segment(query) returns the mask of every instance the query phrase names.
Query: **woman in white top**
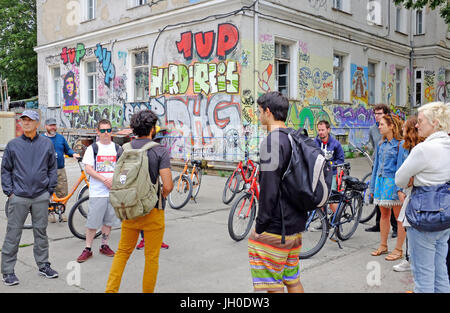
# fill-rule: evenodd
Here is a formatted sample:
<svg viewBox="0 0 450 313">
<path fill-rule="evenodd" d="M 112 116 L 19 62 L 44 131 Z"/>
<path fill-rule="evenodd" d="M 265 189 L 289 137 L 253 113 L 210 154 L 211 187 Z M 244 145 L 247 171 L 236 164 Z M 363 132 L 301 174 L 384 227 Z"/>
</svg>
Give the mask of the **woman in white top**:
<svg viewBox="0 0 450 313">
<path fill-rule="evenodd" d="M 443 184 L 450 180 L 450 138 L 448 134 L 450 130 L 450 103 L 434 102 L 423 106 L 418 109 L 418 120 L 417 125 L 419 136 L 426 137 L 425 141 L 417 145 L 411 152 L 408 157 L 396 173 L 395 180 L 396 185 L 402 188 L 406 188 L 412 184 L 416 186 L 430 186 Z M 448 251 L 448 242 L 450 234 L 450 229 L 432 232 L 420 231 L 410 226 L 407 232 L 411 266 L 414 278 L 415 292 L 426 292 L 430 293 L 439 292 L 450 293 L 449 279 L 447 271 L 446 259 Z"/>
</svg>

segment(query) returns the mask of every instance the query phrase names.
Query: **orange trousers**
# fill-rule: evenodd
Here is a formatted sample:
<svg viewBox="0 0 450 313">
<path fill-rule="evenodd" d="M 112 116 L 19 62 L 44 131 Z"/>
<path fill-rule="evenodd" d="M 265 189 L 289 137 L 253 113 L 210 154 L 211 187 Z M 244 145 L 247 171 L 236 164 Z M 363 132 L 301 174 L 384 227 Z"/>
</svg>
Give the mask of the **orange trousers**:
<svg viewBox="0 0 450 313">
<path fill-rule="evenodd" d="M 156 282 L 159 264 L 159 255 L 165 227 L 164 210 L 159 210 L 155 207 L 149 214 L 132 220 L 124 220 L 122 223 L 121 236 L 118 248 L 115 254 L 111 267 L 106 288 L 106 293 L 117 293 L 119 289 L 124 269 L 131 254 L 135 249 L 141 229 L 144 231 L 145 245 L 145 264 L 142 287 L 144 293 L 153 293 Z"/>
</svg>

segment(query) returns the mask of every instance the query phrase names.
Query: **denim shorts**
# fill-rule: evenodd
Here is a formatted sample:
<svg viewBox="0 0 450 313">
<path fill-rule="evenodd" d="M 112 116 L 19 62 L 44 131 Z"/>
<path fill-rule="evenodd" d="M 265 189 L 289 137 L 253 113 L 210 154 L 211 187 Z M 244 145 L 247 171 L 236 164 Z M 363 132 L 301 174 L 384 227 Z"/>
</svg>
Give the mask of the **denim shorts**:
<svg viewBox="0 0 450 313">
<path fill-rule="evenodd" d="M 120 221 L 117 217 L 108 197 L 90 197 L 89 199 L 88 214 L 87 218 L 86 227 L 90 229 L 99 229 L 102 225 L 114 227 L 120 225 Z"/>
</svg>

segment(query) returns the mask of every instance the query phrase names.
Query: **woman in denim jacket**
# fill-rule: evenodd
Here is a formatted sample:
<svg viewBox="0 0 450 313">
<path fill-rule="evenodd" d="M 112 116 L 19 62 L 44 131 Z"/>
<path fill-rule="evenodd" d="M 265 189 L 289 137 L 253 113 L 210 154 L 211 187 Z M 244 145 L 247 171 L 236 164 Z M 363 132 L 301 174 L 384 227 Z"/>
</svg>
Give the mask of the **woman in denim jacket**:
<svg viewBox="0 0 450 313">
<path fill-rule="evenodd" d="M 395 184 L 395 176 L 400 144 L 402 137 L 402 121 L 396 116 L 390 113 L 383 116 L 379 124 L 380 133 L 383 137 L 377 147 L 371 181 L 370 191 L 374 199 L 374 203 L 379 205 L 381 213 L 380 226 L 380 245 L 378 249 L 372 252 L 373 257 L 388 253 L 387 241 L 390 228 L 390 217 L 392 208 L 397 219 L 402 203 L 399 199 L 398 194 L 398 188 Z M 400 223 L 398 230 L 398 234 L 396 248 L 385 259 L 390 261 L 397 260 L 403 257 L 402 245 L 406 236 L 404 229 Z"/>
<path fill-rule="evenodd" d="M 398 170 L 395 177 L 396 184 L 403 188 L 411 185 L 413 181 L 413 186 L 432 186 L 444 184 L 450 180 L 450 135 L 450 103 L 436 102 L 424 105 L 418 109 L 418 121 L 417 126 L 419 135 L 427 139 L 412 149 L 409 156 Z M 439 292 L 450 293 L 450 287 L 446 259 L 448 251 L 448 242 L 450 235 L 450 229 L 430 232 L 419 230 L 413 227 L 409 227 L 407 232 L 410 255 L 411 267 L 414 279 L 414 292 L 418 293 L 422 292 L 429 293 Z"/>
</svg>

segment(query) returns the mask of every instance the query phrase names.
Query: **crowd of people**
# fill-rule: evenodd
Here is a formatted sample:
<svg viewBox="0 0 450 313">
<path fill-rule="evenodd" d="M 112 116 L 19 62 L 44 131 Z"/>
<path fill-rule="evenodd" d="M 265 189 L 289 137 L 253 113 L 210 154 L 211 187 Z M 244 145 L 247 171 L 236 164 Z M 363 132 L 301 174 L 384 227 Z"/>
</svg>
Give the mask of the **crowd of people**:
<svg viewBox="0 0 450 313">
<path fill-rule="evenodd" d="M 376 123 L 369 132 L 374 151 L 374 163 L 369 191 L 378 210 L 375 225 L 366 231 L 380 232 L 379 247 L 370 254 L 375 257 L 385 255 L 386 261 L 401 261 L 393 267 L 397 271 L 412 270 L 416 292 L 450 292 L 448 262 L 448 246 L 450 227 L 431 231 L 427 231 L 410 224 L 409 209 L 420 187 L 441 186 L 450 181 L 450 105 L 438 101 L 419 107 L 417 116 L 411 116 L 404 122 L 384 105 L 374 106 Z M 146 214 L 132 219 L 119 220 L 110 198 L 115 167 L 123 152 L 123 148 L 111 141 L 112 127 L 110 120 L 103 119 L 97 123 L 98 141 L 87 148 L 82 161 L 90 178 L 89 191 L 90 195 L 85 246 L 77 260 L 80 264 L 93 256 L 92 246 L 97 229 L 101 229 L 101 245 L 98 252 L 113 259 L 105 292 L 118 292 L 127 261 L 136 247 L 145 251 L 145 266 L 142 292 L 153 292 L 156 282 L 160 249 L 164 245 L 164 200 L 173 188 L 169 153 L 163 146 L 156 144 L 147 150 L 148 174 L 153 184 L 158 184 L 158 201 Z M 248 255 L 254 290 L 283 293 L 286 285 L 288 292 L 304 292 L 304 287 L 300 281 L 299 260 L 307 214 L 293 205 L 281 205 L 283 177 L 291 159 L 292 145 L 286 125 L 289 103 L 288 99 L 279 92 L 270 92 L 258 98 L 258 114 L 261 125 L 267 128 L 268 136 L 262 141 L 261 160 L 259 208 L 254 227 L 248 240 Z M 2 190 L 8 198 L 8 223 L 1 254 L 1 271 L 5 285 L 16 285 L 20 283 L 14 271 L 23 224 L 31 211 L 34 240 L 33 251 L 40 275 L 49 278 L 58 278 L 58 273 L 50 267 L 48 248 L 47 225 L 54 217 L 48 215 L 49 198 L 56 191 L 58 198 L 67 195 L 67 180 L 64 168 L 64 155 L 76 158 L 80 156 L 70 149 L 65 138 L 56 132 L 56 120 L 48 119 L 45 123 L 46 133 L 38 136 L 39 114 L 27 109 L 20 117 L 24 134 L 8 142 L 4 152 L 1 166 Z M 142 110 L 132 115 L 130 126 L 137 138 L 131 142 L 131 149 L 143 149 L 155 138 L 157 117 L 151 110 Z M 317 123 L 318 136 L 314 141 L 326 159 L 335 164 L 344 163 L 344 152 L 338 140 L 332 136 L 329 121 L 322 120 Z M 120 242 L 116 252 L 111 249 L 108 242 L 112 227 L 121 224 Z M 448 194 L 441 196 L 441 203 L 423 203 L 422 206 L 438 206 L 448 220 L 449 203 Z M 391 225 L 397 238 L 394 249 L 388 250 L 388 237 Z M 274 159 L 278 160 L 277 166 L 264 168 L 264 163 Z M 334 169 L 331 188 L 336 188 L 336 173 Z M 140 233 L 146 240 L 137 245 Z"/>
</svg>

